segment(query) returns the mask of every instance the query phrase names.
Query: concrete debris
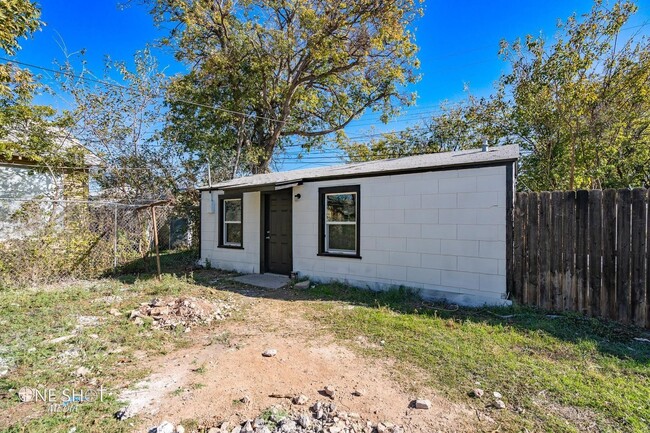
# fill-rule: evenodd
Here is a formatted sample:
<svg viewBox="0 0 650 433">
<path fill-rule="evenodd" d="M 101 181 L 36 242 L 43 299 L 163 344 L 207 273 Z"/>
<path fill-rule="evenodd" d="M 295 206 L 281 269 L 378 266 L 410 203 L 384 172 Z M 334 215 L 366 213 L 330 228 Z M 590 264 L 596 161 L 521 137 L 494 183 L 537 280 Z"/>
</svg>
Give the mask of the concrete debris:
<svg viewBox="0 0 650 433">
<path fill-rule="evenodd" d="M 191 297 L 187 297 L 173 298 L 170 297 L 162 299 L 154 299 L 148 303 L 144 303 L 130 313 L 129 317 L 135 324 L 144 324 L 143 317 L 149 317 L 153 320 L 152 328 L 162 328 L 173 329 L 180 326 L 187 328 L 191 325 L 198 324 L 208 324 L 217 320 L 223 320 L 231 315 L 235 307 L 223 301 L 212 301 Z"/>
<path fill-rule="evenodd" d="M 426 399 L 417 399 L 415 402 L 415 408 L 418 409 L 424 409 L 426 410 L 431 409 L 432 405 L 431 401 Z"/>
<path fill-rule="evenodd" d="M 480 398 L 484 395 L 484 391 L 483 390 L 479 388 L 475 388 L 470 392 L 470 396 L 476 398 Z"/>
<path fill-rule="evenodd" d="M 297 283 L 293 286 L 297 289 L 299 289 L 304 290 L 309 288 L 310 286 L 310 282 L 309 280 L 305 280 Z"/>
<path fill-rule="evenodd" d="M 85 377 L 91 374 L 91 370 L 86 367 L 84 367 L 82 366 L 77 369 L 75 373 L 75 376 L 80 377 Z"/>
<path fill-rule="evenodd" d="M 317 401 L 306 412 L 304 408 L 296 408 L 297 412 L 289 413 L 280 406 L 270 407 L 270 415 L 244 420 L 239 424 L 231 425 L 227 422 L 223 422 L 220 427 L 216 426 L 204 428 L 209 433 L 339 433 L 404 433 L 405 428 L 385 421 L 374 425 L 371 421 L 362 419 L 357 413 L 348 413 L 337 410 L 337 405 L 332 402 Z"/>
<path fill-rule="evenodd" d="M 298 405 L 304 405 L 308 402 L 309 398 L 306 396 L 302 394 L 299 395 L 294 397 L 293 396 L 292 403 Z"/>
<path fill-rule="evenodd" d="M 266 349 L 262 354 L 262 356 L 267 357 L 275 357 L 277 354 L 277 350 L 275 349 Z"/>
<path fill-rule="evenodd" d="M 150 430 L 150 433 L 175 433 L 175 429 L 176 430 L 174 425 L 167 421 L 163 421 L 159 426 L 155 428 Z"/>
</svg>

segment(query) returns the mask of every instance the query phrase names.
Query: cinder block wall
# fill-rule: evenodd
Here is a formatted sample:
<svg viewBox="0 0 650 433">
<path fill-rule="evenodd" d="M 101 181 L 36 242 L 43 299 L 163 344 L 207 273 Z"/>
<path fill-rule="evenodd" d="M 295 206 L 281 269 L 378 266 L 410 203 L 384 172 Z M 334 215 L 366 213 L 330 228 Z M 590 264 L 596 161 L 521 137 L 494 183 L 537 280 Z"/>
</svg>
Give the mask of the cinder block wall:
<svg viewBox="0 0 650 433">
<path fill-rule="evenodd" d="M 203 191 L 201 198 L 201 264 L 205 264 L 207 258 L 213 267 L 245 273 L 260 273 L 260 192 L 243 193 L 243 249 L 218 248 L 218 219 L 219 211 L 218 206 L 219 202 L 217 193 L 213 192 L 211 197 L 211 192 Z M 211 199 L 215 201 L 213 213 Z"/>
<path fill-rule="evenodd" d="M 431 298 L 444 298 L 467 305 L 496 304 L 502 303 L 506 293 L 506 166 L 496 166 L 422 173 L 309 183 L 294 188 L 294 194 L 301 193 L 301 199 L 293 201 L 293 260 L 294 270 L 315 280 L 339 280 L 355 285 L 380 289 L 397 286 L 406 286 L 420 289 L 423 296 Z M 325 186 L 360 185 L 361 206 L 360 241 L 360 259 L 318 256 L 318 189 Z"/>
</svg>

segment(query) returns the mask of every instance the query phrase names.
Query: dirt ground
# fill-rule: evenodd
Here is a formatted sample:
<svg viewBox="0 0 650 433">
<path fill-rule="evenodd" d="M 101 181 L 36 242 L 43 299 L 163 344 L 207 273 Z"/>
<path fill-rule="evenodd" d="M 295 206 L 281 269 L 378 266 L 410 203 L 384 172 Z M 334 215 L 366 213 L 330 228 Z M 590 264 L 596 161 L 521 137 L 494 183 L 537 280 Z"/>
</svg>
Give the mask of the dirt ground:
<svg viewBox="0 0 650 433">
<path fill-rule="evenodd" d="M 290 398 L 271 397 L 272 394 L 289 395 L 303 394 L 310 397 L 306 407 L 293 406 L 293 410 L 305 410 L 316 401 L 334 401 L 340 410 L 357 413 L 365 420 L 402 425 L 407 432 L 443 432 L 493 430 L 496 426 L 484 415 L 480 422 L 475 411 L 437 396 L 435 390 L 425 388 L 416 383 L 404 383 L 403 376 L 387 359 L 370 359 L 358 353 L 309 321 L 304 313 L 304 301 L 282 299 L 282 290 L 269 297 L 269 293 L 250 290 L 239 296 L 245 312 L 243 320 L 226 320 L 210 331 L 192 328 L 192 346 L 166 356 L 142 361 L 153 372 L 150 377 L 124 394 L 138 410 L 142 424 L 133 427 L 144 432 L 165 420 L 176 424 L 193 422 L 201 426 L 215 426 L 224 421 L 235 422 L 256 417 L 270 406 L 281 405 L 290 410 L 292 405 Z M 433 407 L 429 410 L 420 410 L 408 407 L 417 397 L 431 400 Z M 326 385 L 333 385 L 338 392 L 331 400 L 323 391 Z M 261 353 L 270 348 L 277 349 L 277 357 L 263 357 Z M 251 400 L 247 403 L 239 402 L 245 395 Z M 350 344 L 368 344 L 360 339 Z M 418 373 L 407 375 L 412 382 Z M 363 392 L 361 396 L 354 396 L 355 389 Z"/>
</svg>

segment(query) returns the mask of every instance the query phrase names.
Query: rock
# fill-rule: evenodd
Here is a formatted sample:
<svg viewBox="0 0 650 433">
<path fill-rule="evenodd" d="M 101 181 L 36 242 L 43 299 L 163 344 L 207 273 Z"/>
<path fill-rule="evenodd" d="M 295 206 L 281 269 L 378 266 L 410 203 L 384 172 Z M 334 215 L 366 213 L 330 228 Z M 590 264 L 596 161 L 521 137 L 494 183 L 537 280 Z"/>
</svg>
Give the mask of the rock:
<svg viewBox="0 0 650 433">
<path fill-rule="evenodd" d="M 141 316 L 141 314 L 139 310 L 132 310 L 129 316 L 130 321 L 131 320 Z"/>
<path fill-rule="evenodd" d="M 496 400 L 495 400 L 493 404 L 494 408 L 501 410 L 506 408 L 506 406 L 504 402 L 502 400 L 498 399 Z"/>
<path fill-rule="evenodd" d="M 125 406 L 116 412 L 115 416 L 118 420 L 122 421 L 131 418 L 136 415 L 136 413 L 131 406 Z"/>
<path fill-rule="evenodd" d="M 75 337 L 77 335 L 65 335 L 67 336 L 63 336 L 49 340 L 48 343 L 53 344 L 61 343 L 62 342 L 66 341 Z"/>
<path fill-rule="evenodd" d="M 231 433 L 240 433 L 241 431 L 241 426 L 238 425 L 234 427 L 231 431 Z"/>
<path fill-rule="evenodd" d="M 91 370 L 86 367 L 82 366 L 83 367 L 80 367 L 76 370 L 75 375 L 78 377 L 85 377 L 91 374 Z"/>
<path fill-rule="evenodd" d="M 480 398 L 484 395 L 484 391 L 483 390 L 479 388 L 475 388 L 470 392 L 470 396 L 476 398 Z"/>
<path fill-rule="evenodd" d="M 290 419 L 287 418 L 282 421 L 281 426 L 279 430 L 281 432 L 287 433 L 291 433 L 295 431 L 297 427 L 297 426 L 296 422 Z"/>
<path fill-rule="evenodd" d="M 498 392 L 494 391 L 496 392 L 493 392 L 493 395 L 495 399 L 502 399 L 502 394 Z"/>
<path fill-rule="evenodd" d="M 304 405 L 308 402 L 309 398 L 306 396 L 302 394 L 299 395 L 294 397 L 293 396 L 292 403 L 298 405 Z"/>
<path fill-rule="evenodd" d="M 360 397 L 364 395 L 365 395 L 366 391 L 364 389 L 360 389 L 358 388 L 354 390 L 352 394 L 355 396 Z"/>
<path fill-rule="evenodd" d="M 333 427 L 329 427 L 328 432 L 331 433 L 340 433 L 342 430 L 342 428 L 335 426 L 331 426 Z"/>
<path fill-rule="evenodd" d="M 120 311 L 118 309 L 114 308 L 112 308 L 111 310 L 110 308 L 109 314 L 114 315 L 112 316 L 120 317 L 122 315 Z"/>
<path fill-rule="evenodd" d="M 354 412 L 349 412 L 351 413 L 348 413 L 349 418 L 354 419 L 360 419 L 360 415 L 358 413 Z"/>
<path fill-rule="evenodd" d="M 387 426 L 382 423 L 378 423 L 376 430 L 377 430 L 377 433 L 387 433 L 388 431 L 388 430 Z"/>
<path fill-rule="evenodd" d="M 176 433 L 185 433 L 185 428 L 181 425 L 177 425 L 176 428 Z"/>
<path fill-rule="evenodd" d="M 254 433 L 254 430 L 252 426 L 250 421 L 246 421 L 246 422 L 242 428 L 241 431 L 241 433 Z"/>
<path fill-rule="evenodd" d="M 430 400 L 424 399 L 419 399 L 415 401 L 415 408 L 418 409 L 423 409 L 427 410 L 431 408 L 432 406 L 432 404 Z"/>
<path fill-rule="evenodd" d="M 311 417 L 305 414 L 301 414 L 298 418 L 297 421 L 300 426 L 306 429 L 308 429 L 311 425 Z"/>
<path fill-rule="evenodd" d="M 135 322 L 133 323 L 139 326 L 142 326 L 144 324 L 144 320 L 140 317 L 139 316 L 135 318 L 133 322 Z"/>
<path fill-rule="evenodd" d="M 207 433 L 221 433 L 222 430 L 218 428 L 214 427 L 207 429 Z"/>
<path fill-rule="evenodd" d="M 89 337 L 92 339 L 99 339 L 99 335 L 97 334 L 89 334 Z"/>
<path fill-rule="evenodd" d="M 295 284 L 294 287 L 297 289 L 302 289 L 300 290 L 308 289 L 310 286 L 310 281 L 308 280 L 304 280 L 306 281 L 302 281 Z"/>
<path fill-rule="evenodd" d="M 229 423 L 228 421 L 224 421 L 221 425 L 219 430 L 220 430 L 221 433 L 228 433 L 229 429 Z"/>
<path fill-rule="evenodd" d="M 240 400 L 241 403 L 245 404 L 249 404 L 251 401 L 250 397 L 246 395 L 247 396 L 243 396 Z"/>
<path fill-rule="evenodd" d="M 174 425 L 167 421 L 163 421 L 155 430 L 156 433 L 174 433 L 175 429 Z"/>
<path fill-rule="evenodd" d="M 336 393 L 336 391 L 335 387 L 331 385 L 327 385 L 326 387 L 325 385 L 324 392 L 330 397 L 334 397 Z"/>
<path fill-rule="evenodd" d="M 324 418 L 325 415 L 323 410 L 321 409 L 320 409 L 316 411 L 316 413 L 315 417 L 320 420 Z"/>
<path fill-rule="evenodd" d="M 24 388 L 19 389 L 18 393 L 19 399 L 20 397 L 21 402 L 31 402 L 34 398 L 34 391 L 30 388 L 26 387 L 22 387 Z"/>
<path fill-rule="evenodd" d="M 262 356 L 267 357 L 275 357 L 277 354 L 277 350 L 275 349 L 266 349 L 262 354 Z"/>
</svg>

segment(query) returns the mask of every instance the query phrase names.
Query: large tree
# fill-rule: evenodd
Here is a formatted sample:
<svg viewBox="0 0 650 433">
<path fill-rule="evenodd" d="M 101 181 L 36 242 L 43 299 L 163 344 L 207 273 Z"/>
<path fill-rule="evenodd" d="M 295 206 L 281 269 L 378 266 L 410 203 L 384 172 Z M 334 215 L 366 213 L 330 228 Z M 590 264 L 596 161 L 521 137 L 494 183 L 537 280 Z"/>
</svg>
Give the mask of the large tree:
<svg viewBox="0 0 650 433">
<path fill-rule="evenodd" d="M 404 86 L 417 80 L 414 70 L 418 67 L 414 37 L 409 28 L 421 13 L 418 0 L 379 1 L 375 0 L 342 1 L 318 0 L 231 1 L 227 0 L 149 0 L 156 22 L 163 24 L 171 23 L 175 26 L 166 42 L 173 46 L 177 58 L 190 66 L 190 72 L 174 81 L 169 94 L 171 130 L 184 131 L 180 139 L 191 150 L 207 154 L 217 152 L 220 160 L 234 165 L 233 171 L 266 172 L 274 154 L 288 144 L 298 142 L 305 148 L 318 145 L 324 138 L 340 131 L 368 109 L 380 111 L 386 120 L 402 106 L 413 101 L 413 95 L 404 91 Z"/>
<path fill-rule="evenodd" d="M 514 143 L 521 145 L 523 156 L 519 181 L 522 187 L 537 190 L 642 186 L 650 186 L 650 46 L 647 37 L 621 32 L 636 8 L 632 1 L 619 1 L 607 8 L 597 0 L 591 12 L 580 17 L 574 15 L 560 24 L 555 41 L 549 42 L 546 38 L 528 36 L 511 44 L 502 41 L 501 54 L 510 65 L 510 72 L 501 76 L 494 94 L 485 98 L 470 97 L 461 103 L 444 108 L 444 113 L 405 134 L 416 139 L 399 141 L 401 154 L 425 151 L 438 151 L 451 147 L 463 148 L 476 147 L 486 138 L 492 145 Z M 350 156 L 357 159 L 376 157 L 394 148 L 395 137 L 390 137 L 365 146 L 354 146 L 349 151 Z"/>
<path fill-rule="evenodd" d="M 40 10 L 36 3 L 28 0 L 1 0 L 0 5 L 0 48 L 6 55 L 14 55 L 20 48 L 19 39 L 30 36 L 42 26 L 40 19 Z M 21 69 L 10 63 L 0 64 L 0 97 L 5 98 L 29 97 L 34 89 L 31 74 L 28 70 Z"/>
</svg>

